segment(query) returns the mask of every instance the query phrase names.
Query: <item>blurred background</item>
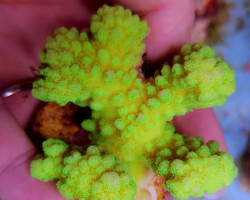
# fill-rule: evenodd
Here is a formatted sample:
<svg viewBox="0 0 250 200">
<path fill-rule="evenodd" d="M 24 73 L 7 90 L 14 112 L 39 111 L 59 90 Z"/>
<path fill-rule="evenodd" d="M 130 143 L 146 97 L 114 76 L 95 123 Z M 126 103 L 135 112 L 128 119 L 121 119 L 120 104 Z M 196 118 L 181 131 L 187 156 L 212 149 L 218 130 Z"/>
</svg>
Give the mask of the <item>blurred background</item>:
<svg viewBox="0 0 250 200">
<path fill-rule="evenodd" d="M 232 66 L 236 74 L 236 90 L 234 94 L 228 98 L 228 101 L 222 106 L 214 108 L 223 131 L 230 154 L 232 154 L 239 169 L 239 175 L 228 189 L 223 197 L 219 198 L 219 200 L 250 200 L 250 0 L 196 0 L 196 23 L 192 38 L 194 42 L 198 40 L 204 41 L 214 47 L 217 55 L 222 56 L 226 62 Z M 198 198 L 189 198 L 189 200 L 193 200 Z M 205 200 L 208 198 L 200 198 L 200 200 Z"/>
</svg>

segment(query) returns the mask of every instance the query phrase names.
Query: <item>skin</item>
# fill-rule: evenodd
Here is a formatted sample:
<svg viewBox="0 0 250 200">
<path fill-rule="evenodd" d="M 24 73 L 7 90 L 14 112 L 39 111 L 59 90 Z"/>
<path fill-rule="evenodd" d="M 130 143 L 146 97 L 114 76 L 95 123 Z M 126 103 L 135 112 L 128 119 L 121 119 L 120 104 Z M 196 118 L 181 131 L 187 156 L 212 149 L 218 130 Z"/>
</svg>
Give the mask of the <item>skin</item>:
<svg viewBox="0 0 250 200">
<path fill-rule="evenodd" d="M 1 21 L 0 32 L 0 44 L 5 48 L 0 49 L 1 70 L 0 77 L 0 89 L 11 85 L 28 77 L 32 77 L 32 73 L 29 66 L 39 66 L 39 53 L 42 49 L 45 42 L 45 38 L 53 32 L 57 27 L 64 26 L 68 28 L 75 26 L 80 29 L 89 26 L 89 18 L 105 1 L 92 1 L 91 5 L 86 1 L 36 1 L 34 2 L 25 0 L 20 3 L 16 2 L 0 4 L 0 19 L 6 19 Z M 26 135 L 25 128 L 33 112 L 39 101 L 32 98 L 30 91 L 20 92 L 10 97 L 0 100 L 0 199 L 8 200 L 19 199 L 38 199 L 42 200 L 51 199 L 57 200 L 64 199 L 57 190 L 54 183 L 44 183 L 32 178 L 29 173 L 29 168 L 30 162 L 36 153 L 36 149 Z M 171 54 L 180 48 L 180 46 L 190 41 L 190 36 L 194 21 L 194 4 L 193 0 L 177 0 L 173 1 L 169 0 L 119 0 L 112 3 L 123 5 L 140 14 L 142 18 L 147 20 L 150 27 L 151 31 L 146 41 L 148 59 L 152 61 L 157 61 L 163 57 Z M 204 137 L 205 141 L 212 140 L 218 141 L 221 145 L 221 150 L 227 151 L 223 135 L 215 115 L 212 109 L 199 109 L 182 116 L 175 117 L 174 123 L 178 132 L 184 133 L 190 136 L 196 136 L 200 135 Z"/>
</svg>

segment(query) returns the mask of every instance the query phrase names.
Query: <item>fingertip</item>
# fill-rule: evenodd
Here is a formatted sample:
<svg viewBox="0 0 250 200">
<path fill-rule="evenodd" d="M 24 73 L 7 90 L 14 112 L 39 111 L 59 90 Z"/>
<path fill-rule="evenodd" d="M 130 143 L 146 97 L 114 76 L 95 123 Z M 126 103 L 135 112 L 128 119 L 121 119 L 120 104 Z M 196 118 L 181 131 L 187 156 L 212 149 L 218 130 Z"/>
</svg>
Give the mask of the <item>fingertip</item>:
<svg viewBox="0 0 250 200">
<path fill-rule="evenodd" d="M 180 47 L 183 45 L 190 42 L 191 36 L 191 32 L 193 27 L 194 19 L 194 7 L 191 1 L 187 1 L 180 3 L 174 1 L 164 6 L 163 6 L 157 10 L 146 15 L 143 19 L 147 20 L 150 28 L 150 32 L 146 40 L 146 45 L 147 55 L 148 59 L 153 60 L 158 60 L 165 57 L 170 54 L 179 52 Z"/>
<path fill-rule="evenodd" d="M 219 143 L 220 145 L 220 150 L 223 151 L 227 152 L 228 151 L 224 136 L 219 123 L 215 114 L 212 108 L 208 108 L 204 109 L 195 109 L 191 112 L 189 112 L 186 114 L 182 116 L 175 116 L 174 119 L 174 125 L 178 133 L 184 134 L 190 137 L 194 137 L 201 136 L 204 138 L 204 142 L 206 143 L 211 140 L 213 140 Z"/>
<path fill-rule="evenodd" d="M 137 14 L 141 15 L 142 19 L 147 21 L 150 28 L 150 32 L 146 39 L 146 45 L 147 59 L 153 61 L 159 60 L 166 57 L 166 55 L 178 52 L 182 45 L 190 42 L 191 38 L 191 34 L 194 22 L 194 8 L 195 8 L 193 0 L 185 0 L 187 1 L 177 0 L 173 1 L 169 0 L 161 0 L 157 1 L 153 0 L 143 0 L 133 1 L 121 0 L 117 0 L 112 2 L 120 4 L 130 9 Z"/>
</svg>

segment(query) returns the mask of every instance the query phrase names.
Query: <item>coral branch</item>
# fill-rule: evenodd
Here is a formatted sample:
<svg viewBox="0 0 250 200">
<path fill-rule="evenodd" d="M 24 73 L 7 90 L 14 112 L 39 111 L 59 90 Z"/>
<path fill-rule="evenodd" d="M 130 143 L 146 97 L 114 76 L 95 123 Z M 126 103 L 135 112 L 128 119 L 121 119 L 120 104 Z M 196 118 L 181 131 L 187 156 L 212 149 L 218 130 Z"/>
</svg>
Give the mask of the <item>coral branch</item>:
<svg viewBox="0 0 250 200">
<path fill-rule="evenodd" d="M 93 146 L 89 146 L 84 155 L 83 155 L 73 146 L 68 147 L 68 145 L 62 141 L 57 139 L 48 139 L 43 144 L 43 149 L 46 156 L 44 157 L 37 157 L 31 164 L 31 175 L 35 178 L 45 181 L 49 181 L 54 179 L 58 179 L 57 186 L 59 190 L 65 198 L 74 199 L 76 198 L 81 200 L 86 199 L 106 200 L 115 199 L 119 199 L 129 200 L 133 199 L 136 193 L 136 185 L 129 173 L 129 168 L 120 160 L 115 158 L 114 154 L 101 154 L 97 147 Z"/>
<path fill-rule="evenodd" d="M 130 10 L 125 10 L 119 6 L 113 7 L 103 6 L 92 16 L 90 30 L 86 29 L 79 33 L 75 28 L 68 30 L 64 28 L 57 29 L 52 37 L 48 37 L 45 47 L 41 55 L 41 78 L 34 83 L 32 92 L 33 96 L 44 101 L 54 101 L 62 105 L 71 102 L 80 106 L 89 106 L 92 110 L 91 119 L 84 120 L 81 124 L 83 128 L 91 132 L 90 139 L 97 147 L 89 147 L 86 154 L 82 156 L 79 152 L 70 150 L 60 151 L 67 144 L 54 140 L 47 140 L 44 145 L 52 143 L 50 147 L 44 147 L 46 158 L 40 157 L 32 163 L 31 168 L 32 176 L 45 181 L 59 179 L 57 186 L 63 195 L 67 198 L 92 199 L 133 199 L 135 192 L 134 183 L 127 170 L 120 170 L 114 164 L 121 161 L 116 161 L 115 157 L 127 163 L 134 180 L 138 182 L 139 174 L 147 166 L 166 179 L 165 188 L 178 198 L 184 199 L 190 196 L 201 196 L 204 192 L 211 193 L 231 183 L 237 172 L 230 155 L 219 151 L 218 143 L 210 142 L 205 146 L 201 138 L 190 138 L 175 133 L 173 127 L 165 121 L 170 121 L 174 115 L 182 115 L 194 108 L 203 108 L 222 105 L 226 100 L 228 95 L 233 93 L 235 86 L 234 73 L 231 68 L 218 57 L 214 57 L 213 49 L 203 44 L 185 45 L 181 49 L 180 54 L 174 57 L 170 65 L 166 65 L 144 84 L 138 76 L 138 72 L 134 69 L 142 63 L 142 55 L 145 49 L 145 38 L 149 31 L 146 21 L 141 21 L 137 15 L 132 15 Z M 113 160 L 110 166 L 104 166 L 106 156 Z M 55 155 L 49 153 L 58 148 Z M 100 151 L 108 154 L 101 155 Z M 97 153 L 92 154 L 92 150 Z"/>
</svg>

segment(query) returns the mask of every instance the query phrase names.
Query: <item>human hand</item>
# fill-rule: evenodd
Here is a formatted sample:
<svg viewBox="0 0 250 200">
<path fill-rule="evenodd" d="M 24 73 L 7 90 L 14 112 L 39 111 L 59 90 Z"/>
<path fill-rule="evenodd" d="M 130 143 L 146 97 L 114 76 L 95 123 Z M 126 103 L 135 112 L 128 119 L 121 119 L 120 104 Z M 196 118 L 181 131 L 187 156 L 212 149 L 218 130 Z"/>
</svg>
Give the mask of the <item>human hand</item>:
<svg viewBox="0 0 250 200">
<path fill-rule="evenodd" d="M 2 42 L 5 47 L 5 51 L 0 54 L 3 58 L 2 66 L 6 67 L 1 70 L 0 79 L 0 85 L 4 87 L 11 84 L 16 81 L 21 80 L 32 75 L 28 67 L 31 66 L 39 66 L 39 61 L 38 54 L 42 50 L 46 36 L 52 33 L 57 27 L 62 26 L 82 28 L 88 26 L 89 17 L 103 2 L 89 5 L 87 2 L 75 1 L 71 2 L 67 1 L 41 2 L 35 3 L 26 1 L 22 4 L 11 4 L 1 5 L 1 19 L 7 19 L 0 30 L 3 37 Z M 30 142 L 25 133 L 24 129 L 38 101 L 32 98 L 28 92 L 26 98 L 23 98 L 24 93 L 17 94 L 6 99 L 0 103 L 0 128 L 1 126 L 0 154 L 2 158 L 0 168 L 0 198 L 4 199 L 63 199 L 53 183 L 44 183 L 36 180 L 30 177 L 29 168 L 30 159 L 36 152 L 34 145 Z M 191 32 L 194 19 L 194 10 L 193 1 L 189 0 L 184 2 L 180 0 L 173 1 L 167 0 L 156 1 L 152 0 L 144 1 L 121 1 L 112 1 L 117 4 L 121 4 L 139 14 L 148 21 L 151 30 L 146 42 L 148 59 L 157 60 L 179 49 L 181 45 L 189 42 Z M 175 119 L 176 129 L 181 131 L 181 133 L 202 135 L 206 141 L 213 139 L 221 143 L 221 150 L 225 150 L 225 144 L 222 133 L 214 114 L 210 109 L 205 109 L 196 111 Z"/>
</svg>

